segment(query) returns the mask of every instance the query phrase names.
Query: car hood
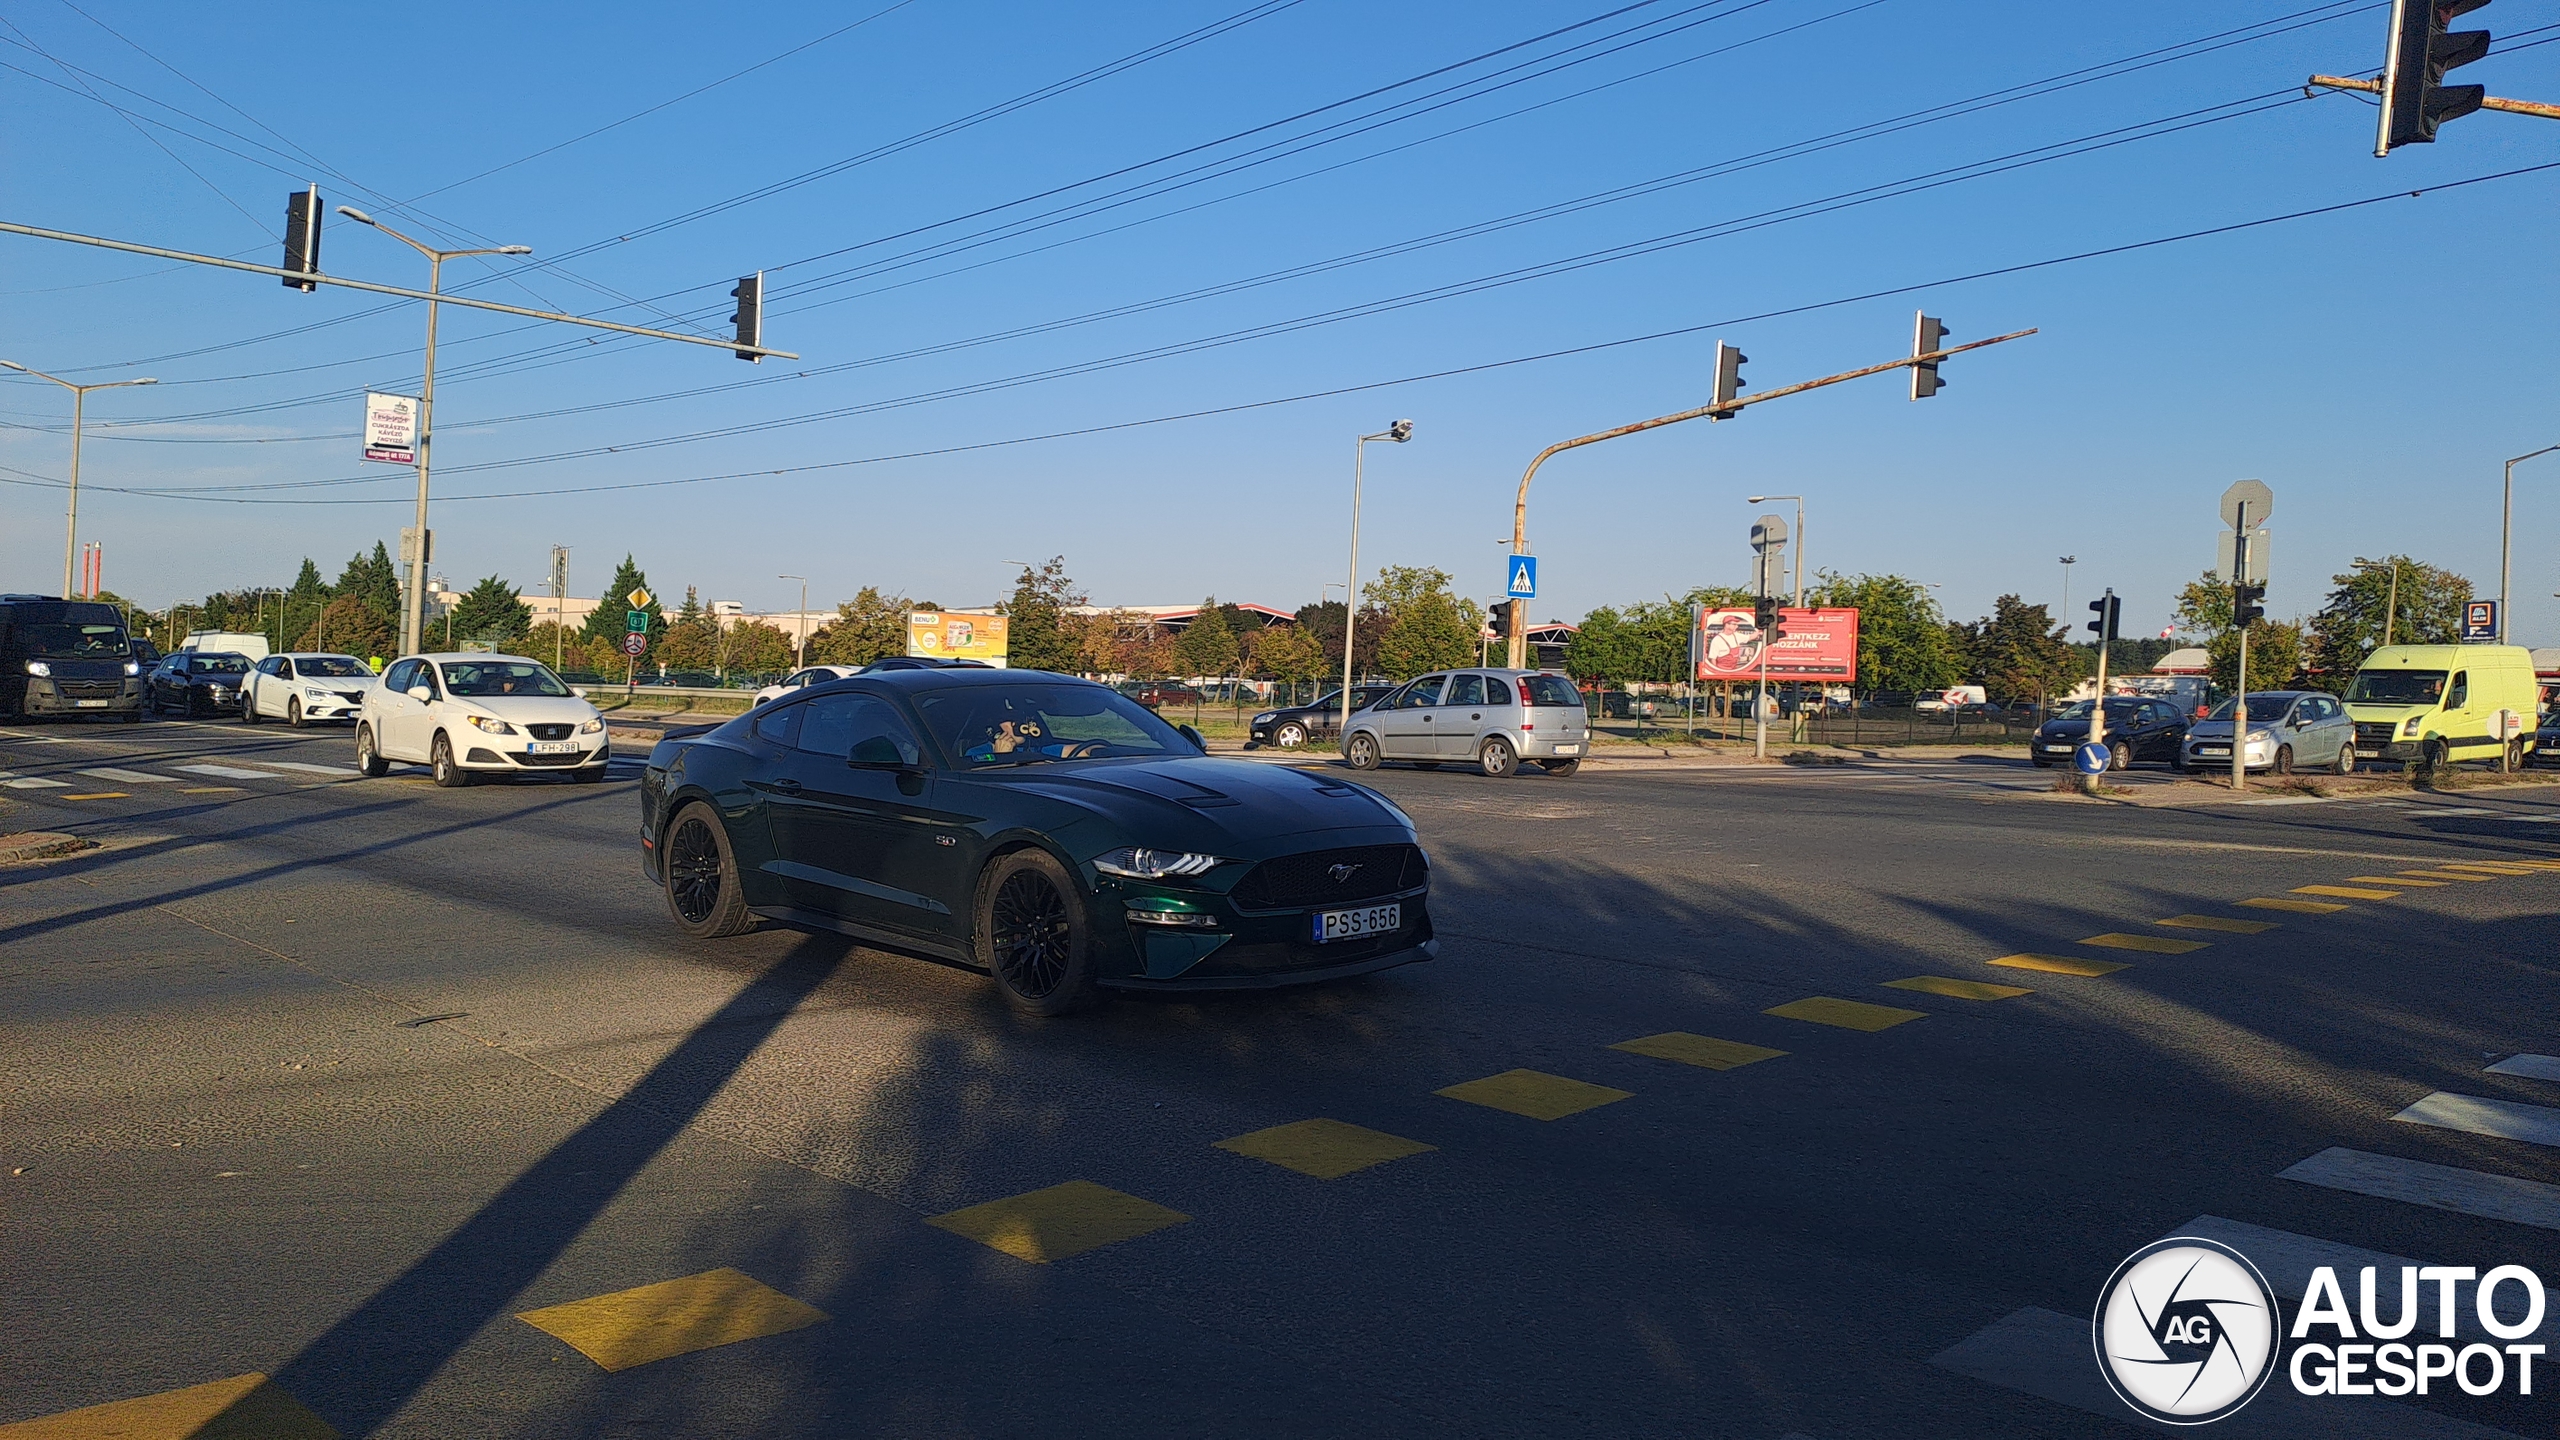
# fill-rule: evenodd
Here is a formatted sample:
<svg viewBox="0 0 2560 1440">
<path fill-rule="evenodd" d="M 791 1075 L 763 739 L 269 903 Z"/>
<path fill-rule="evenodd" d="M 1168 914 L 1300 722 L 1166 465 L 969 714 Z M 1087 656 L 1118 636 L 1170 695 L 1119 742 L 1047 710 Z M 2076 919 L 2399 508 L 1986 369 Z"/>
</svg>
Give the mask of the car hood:
<svg viewBox="0 0 2560 1440">
<path fill-rule="evenodd" d="M 475 710 L 516 723 L 561 723 L 580 724 L 600 713 L 588 701 L 574 697 L 513 696 L 473 697 L 454 696 L 447 702 L 468 711 Z"/>
<path fill-rule="evenodd" d="M 1338 777 L 1249 761 L 1180 757 L 1167 759 L 1069 762 L 969 772 L 968 779 L 1031 792 L 1140 829 L 1115 842 L 1188 848 L 1242 859 L 1303 850 L 1313 832 L 1354 830 L 1373 832 L 1360 838 L 1334 837 L 1336 844 L 1413 838 L 1407 821 L 1378 794 Z"/>
</svg>

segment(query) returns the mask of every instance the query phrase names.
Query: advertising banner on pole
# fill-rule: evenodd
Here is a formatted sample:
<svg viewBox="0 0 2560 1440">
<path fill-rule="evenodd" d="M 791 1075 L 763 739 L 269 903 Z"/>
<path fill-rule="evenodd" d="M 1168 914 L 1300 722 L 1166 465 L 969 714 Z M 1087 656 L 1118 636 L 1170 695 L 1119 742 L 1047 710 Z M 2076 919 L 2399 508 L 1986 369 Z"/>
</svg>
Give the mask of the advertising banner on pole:
<svg viewBox="0 0 2560 1440">
<path fill-rule="evenodd" d="M 363 456 L 364 460 L 412 465 L 416 463 L 416 445 L 418 400 L 413 397 L 369 392 L 366 397 Z"/>
<path fill-rule="evenodd" d="M 908 625 L 908 655 L 922 657 L 976 660 L 997 668 L 1007 665 L 1009 618 L 1002 616 L 917 611 L 910 614 Z"/>
<path fill-rule="evenodd" d="M 1770 680 L 1841 682 L 1855 681 L 1858 649 L 1858 611 L 1854 608 L 1781 608 L 1779 637 L 1769 649 L 1765 673 Z M 1750 609 L 1717 609 L 1702 612 L 1693 641 L 1696 679 L 1703 681 L 1753 681 L 1761 675 L 1764 638 Z"/>
</svg>

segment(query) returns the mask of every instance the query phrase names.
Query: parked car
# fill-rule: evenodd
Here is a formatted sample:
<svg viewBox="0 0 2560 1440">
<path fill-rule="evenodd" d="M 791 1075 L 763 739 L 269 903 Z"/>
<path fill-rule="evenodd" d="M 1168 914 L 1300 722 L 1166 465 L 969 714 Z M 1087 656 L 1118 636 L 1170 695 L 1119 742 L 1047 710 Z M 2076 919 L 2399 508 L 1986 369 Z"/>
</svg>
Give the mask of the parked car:
<svg viewBox="0 0 2560 1440">
<path fill-rule="evenodd" d="M 1167 705 L 1186 706 L 1203 703 L 1201 694 L 1190 686 L 1168 681 L 1135 683 L 1122 688 L 1121 693 L 1140 704 L 1153 710 Z"/>
<path fill-rule="evenodd" d="M 794 672 L 776 684 L 764 687 L 755 692 L 753 705 L 760 706 L 811 685 L 849 677 L 858 672 L 860 667 L 841 665 L 816 665 Z"/>
<path fill-rule="evenodd" d="M 396 761 L 425 762 L 438 786 L 460 787 L 483 775 L 564 771 L 582 783 L 603 780 L 609 757 L 609 739 L 602 716 L 591 703 L 573 693 L 547 665 L 525 657 L 478 653 L 440 653 L 401 659 L 388 666 L 378 686 L 366 692 L 356 731 L 358 770 L 378 778 Z"/>
<path fill-rule="evenodd" d="M 290 652 L 269 656 L 257 662 L 242 680 L 238 696 L 241 720 L 253 725 L 268 717 L 280 718 L 297 728 L 309 721 L 354 721 L 361 707 L 364 695 L 379 679 L 360 659 L 339 653 Z"/>
<path fill-rule="evenodd" d="M 2177 767 L 2182 763 L 2181 750 L 2189 722 L 2166 702 L 2118 695 L 2105 700 L 2105 741 L 2110 753 L 2109 770 L 2123 770 L 2140 761 L 2155 761 Z M 2095 702 L 2081 699 L 2039 726 L 2030 742 L 2030 759 L 2039 767 L 2068 763 L 2075 749 L 2088 741 Z"/>
<path fill-rule="evenodd" d="M 1355 715 L 1340 745 L 1353 769 L 1373 770 L 1386 760 L 1409 761 L 1430 769 L 1449 762 L 1474 764 L 1489 776 L 1509 776 L 1523 758 L 1538 763 L 1549 775 L 1568 776 L 1576 772 L 1589 744 L 1588 723 L 1583 698 L 1568 677 L 1547 671 L 1469 670 L 1420 676 Z"/>
<path fill-rule="evenodd" d="M 252 667 L 249 658 L 238 653 L 180 650 L 165 657 L 145 678 L 141 707 L 147 714 L 162 715 L 172 713 L 187 716 L 228 713 L 236 706 L 238 693 Z"/>
<path fill-rule="evenodd" d="M 2336 698 L 2323 692 L 2273 691 L 2248 694 L 2244 763 L 2249 770 L 2287 774 L 2299 769 L 2323 769 L 2342 775 L 2352 773 L 2356 764 L 2355 724 Z M 2234 700 L 2226 699 L 2203 719 L 2190 725 L 2184 745 L 2184 763 L 2191 769 L 2227 768 L 2232 754 Z"/>
<path fill-rule="evenodd" d="M 1017 1008 L 1052 1016 L 1091 1004 L 1104 991 L 1227 990 L 1319 981 L 1431 958 L 1438 951 L 1427 906 L 1430 868 L 1409 818 L 1374 792 L 1336 776 L 1204 755 L 1197 738 L 1101 684 L 1039 672 L 959 669 L 876 673 L 805 690 L 701 734 L 662 741 L 651 754 L 641 785 L 641 853 L 677 927 L 697 939 L 739 935 L 762 921 L 842 934 L 983 969 Z"/>
<path fill-rule="evenodd" d="M 2429 768 L 2468 759 L 2500 760 L 2517 769 L 2538 743 L 2533 728 L 2510 738 L 2496 733 L 2502 711 L 2529 719 L 2538 711 L 2539 686 L 2528 649 L 2518 646 L 2469 644 L 2461 645 L 2396 645 L 2379 648 L 2363 662 L 2344 700 L 2355 725 L 2358 758 L 2396 760 Z"/>
<path fill-rule="evenodd" d="M 2545 713 L 2540 719 L 2536 735 L 2535 756 L 2536 763 L 2560 762 L 2560 707 Z"/>
<path fill-rule="evenodd" d="M 1338 687 L 1309 704 L 1262 711 L 1253 716 L 1249 729 L 1248 748 L 1265 745 L 1286 749 L 1297 748 L 1314 739 L 1333 736 L 1341 730 L 1342 692 Z M 1378 682 L 1355 685 L 1352 691 L 1352 710 L 1358 712 L 1396 689 L 1391 683 Z"/>
</svg>

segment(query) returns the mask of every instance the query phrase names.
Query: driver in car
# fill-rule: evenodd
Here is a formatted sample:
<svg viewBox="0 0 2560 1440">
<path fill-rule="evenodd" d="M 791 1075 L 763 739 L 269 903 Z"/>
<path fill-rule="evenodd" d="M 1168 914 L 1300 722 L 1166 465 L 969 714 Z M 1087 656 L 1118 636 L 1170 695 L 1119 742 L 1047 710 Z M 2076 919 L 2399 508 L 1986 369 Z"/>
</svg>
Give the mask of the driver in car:
<svg viewBox="0 0 2560 1440">
<path fill-rule="evenodd" d="M 1051 759 L 1074 758 L 1092 748 L 1087 742 L 1064 741 L 1048 735 L 1042 722 L 1035 717 L 1000 719 L 984 728 L 985 740 L 964 752 L 965 758 L 973 762 L 984 763 L 1001 757 L 1026 758 L 1034 756 Z"/>
</svg>

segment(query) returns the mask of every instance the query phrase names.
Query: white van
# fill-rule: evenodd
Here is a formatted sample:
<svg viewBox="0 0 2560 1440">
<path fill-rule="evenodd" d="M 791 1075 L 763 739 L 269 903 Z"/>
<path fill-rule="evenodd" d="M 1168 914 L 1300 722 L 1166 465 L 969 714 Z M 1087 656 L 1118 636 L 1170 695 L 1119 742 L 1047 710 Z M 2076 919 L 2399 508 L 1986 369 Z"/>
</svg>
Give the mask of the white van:
<svg viewBox="0 0 2560 1440">
<path fill-rule="evenodd" d="M 228 632 L 213 630 L 190 631 L 178 648 L 213 653 L 234 653 L 242 655 L 253 661 L 263 660 L 270 655 L 270 646 L 264 634 L 256 632 Z"/>
</svg>

